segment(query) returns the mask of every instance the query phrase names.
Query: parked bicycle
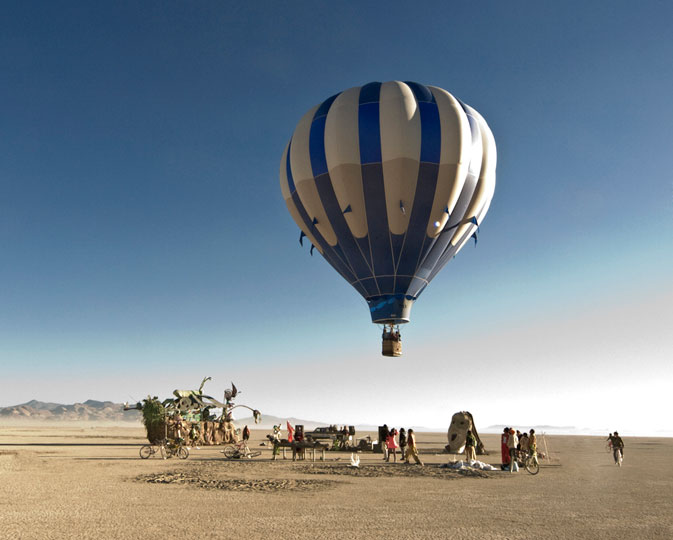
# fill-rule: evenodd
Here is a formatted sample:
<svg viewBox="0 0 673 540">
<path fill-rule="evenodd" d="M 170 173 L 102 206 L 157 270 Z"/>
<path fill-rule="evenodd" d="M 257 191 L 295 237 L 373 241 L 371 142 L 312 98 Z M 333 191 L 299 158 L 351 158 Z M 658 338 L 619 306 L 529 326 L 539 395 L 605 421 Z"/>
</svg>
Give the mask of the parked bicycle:
<svg viewBox="0 0 673 540">
<path fill-rule="evenodd" d="M 518 460 L 520 466 L 524 467 L 530 474 L 535 475 L 539 473 L 540 467 L 537 452 L 527 452 L 520 456 Z"/>
<path fill-rule="evenodd" d="M 248 448 L 246 440 L 241 442 L 230 445 L 225 446 L 222 452 L 227 459 L 238 459 L 245 458 L 250 459 L 259 456 L 262 452 L 258 450 L 252 451 Z"/>
<path fill-rule="evenodd" d="M 154 455 L 160 456 L 164 459 L 170 458 L 176 456 L 181 459 L 187 459 L 189 456 L 189 448 L 183 444 L 182 439 L 176 440 L 168 440 L 164 439 L 153 444 L 144 445 L 139 449 L 140 459 L 147 459 Z"/>
</svg>

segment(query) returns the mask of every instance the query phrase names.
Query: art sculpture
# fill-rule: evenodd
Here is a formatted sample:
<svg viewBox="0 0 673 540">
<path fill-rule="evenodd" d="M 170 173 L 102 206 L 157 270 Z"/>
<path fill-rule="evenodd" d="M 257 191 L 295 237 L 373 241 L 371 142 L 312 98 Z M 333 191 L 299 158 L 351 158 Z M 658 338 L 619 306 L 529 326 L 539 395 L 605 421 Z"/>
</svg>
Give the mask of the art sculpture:
<svg viewBox="0 0 673 540">
<path fill-rule="evenodd" d="M 261 422 L 261 412 L 243 404 L 234 404 L 234 399 L 240 393 L 234 384 L 224 392 L 224 403 L 211 396 L 203 394 L 203 385 L 212 378 L 205 377 L 198 390 L 177 390 L 173 392 L 174 397 L 159 401 L 157 397 L 149 397 L 133 406 L 124 403 L 124 410 L 138 409 L 142 411 L 148 439 L 152 444 L 163 439 L 187 441 L 190 445 L 213 445 L 237 442 L 237 432 L 233 419 L 232 411 L 240 406 L 252 411 L 255 423 Z M 210 414 L 213 409 L 221 409 L 221 414 L 217 416 Z"/>
<path fill-rule="evenodd" d="M 452 417 L 448 432 L 448 444 L 445 449 L 450 453 L 459 454 L 464 453 L 466 443 L 467 431 L 471 430 L 477 441 L 476 454 L 483 455 L 487 454 L 484 446 L 477 432 L 473 417 L 471 413 L 466 411 L 456 412 Z"/>
</svg>

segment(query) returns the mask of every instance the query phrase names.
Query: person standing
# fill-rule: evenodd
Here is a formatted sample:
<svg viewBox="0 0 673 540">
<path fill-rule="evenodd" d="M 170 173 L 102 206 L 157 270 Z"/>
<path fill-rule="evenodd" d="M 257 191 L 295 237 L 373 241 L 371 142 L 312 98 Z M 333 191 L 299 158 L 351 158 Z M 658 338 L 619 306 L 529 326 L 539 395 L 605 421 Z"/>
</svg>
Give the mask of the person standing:
<svg viewBox="0 0 673 540">
<path fill-rule="evenodd" d="M 528 446 L 530 454 L 535 456 L 537 453 L 537 441 L 534 429 L 531 429 L 530 432 L 528 439 Z"/>
<path fill-rule="evenodd" d="M 471 430 L 468 430 L 466 437 L 466 448 L 465 446 L 466 461 L 476 461 L 476 450 L 475 450 L 477 442 L 475 437 Z"/>
<path fill-rule="evenodd" d="M 389 435 L 390 431 L 387 425 L 388 424 L 384 424 L 379 430 L 380 447 L 384 455 L 383 460 L 388 461 L 388 448 L 386 442 L 387 438 Z"/>
<path fill-rule="evenodd" d="M 388 451 L 388 459 L 385 461 L 389 462 L 390 456 L 392 455 L 394 464 L 396 461 L 396 452 L 398 445 L 396 440 L 396 436 L 398 433 L 394 427 L 390 432 L 386 440 L 386 444 Z"/>
<path fill-rule="evenodd" d="M 527 432 L 523 432 L 520 438 L 520 449 L 524 454 L 528 454 L 529 450 L 529 436 Z"/>
<path fill-rule="evenodd" d="M 273 435 L 271 441 L 273 445 L 273 455 L 272 460 L 276 460 L 278 455 L 280 451 L 281 437 L 281 425 L 273 425 Z"/>
<path fill-rule="evenodd" d="M 416 441 L 416 437 L 413 429 L 409 429 L 408 431 L 406 456 L 405 463 L 410 464 L 409 458 L 413 457 L 417 464 L 424 465 L 420 459 L 418 455 L 418 451 Z"/>
<path fill-rule="evenodd" d="M 505 427 L 502 434 L 501 441 L 502 467 L 501 465 L 502 471 L 506 469 L 510 462 L 509 455 L 508 441 L 509 437 L 509 428 Z"/>
<path fill-rule="evenodd" d="M 248 441 L 250 437 L 250 431 L 247 425 L 245 425 L 242 433 L 243 441 Z"/>
<path fill-rule="evenodd" d="M 407 445 L 407 436 L 405 428 L 401 428 L 399 434 L 399 445 L 401 453 L 401 458 L 404 462 L 405 458 L 405 453 Z"/>
<path fill-rule="evenodd" d="M 517 445 L 519 444 L 518 438 L 514 429 L 510 429 L 509 436 L 507 441 L 507 445 L 509 449 L 510 467 L 510 473 L 513 473 L 516 460 L 517 449 Z"/>
</svg>

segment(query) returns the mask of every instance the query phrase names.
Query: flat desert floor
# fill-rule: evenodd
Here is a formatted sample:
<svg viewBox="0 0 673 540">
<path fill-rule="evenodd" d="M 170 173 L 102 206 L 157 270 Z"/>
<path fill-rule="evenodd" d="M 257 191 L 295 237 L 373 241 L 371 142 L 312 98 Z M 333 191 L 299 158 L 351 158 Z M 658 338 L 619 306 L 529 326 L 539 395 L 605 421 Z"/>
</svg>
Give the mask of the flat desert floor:
<svg viewBox="0 0 673 540">
<path fill-rule="evenodd" d="M 552 462 L 543 466 L 538 474 L 498 472 L 465 473 L 439 467 L 456 457 L 441 453 L 446 437 L 445 433 L 418 433 L 424 466 L 383 463 L 381 454 L 362 454 L 360 469 L 350 468 L 350 454 L 328 452 L 325 462 L 270 460 L 270 449 L 259 446 L 267 432 L 254 431 L 250 447 L 262 449 L 262 455 L 250 460 L 225 460 L 218 447 L 192 449 L 189 459 L 139 459 L 138 449 L 144 442 L 142 427 L 43 426 L 0 426 L 0 538 L 32 539 L 93 538 L 99 539 L 234 538 L 389 538 L 560 539 L 622 539 L 673 538 L 673 439 L 626 438 L 624 467 L 615 467 L 602 437 L 546 436 Z M 499 435 L 483 435 L 489 455 L 480 459 L 495 464 L 500 462 Z"/>
</svg>

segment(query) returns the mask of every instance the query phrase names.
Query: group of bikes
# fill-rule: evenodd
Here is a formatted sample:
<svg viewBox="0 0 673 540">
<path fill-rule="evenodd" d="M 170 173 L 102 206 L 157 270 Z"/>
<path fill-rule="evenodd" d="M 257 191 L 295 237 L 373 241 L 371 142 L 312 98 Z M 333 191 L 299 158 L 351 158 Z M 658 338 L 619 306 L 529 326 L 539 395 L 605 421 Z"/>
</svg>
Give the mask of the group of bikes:
<svg viewBox="0 0 673 540">
<path fill-rule="evenodd" d="M 142 445 L 139 451 L 140 459 L 147 459 L 153 456 L 160 457 L 164 459 L 175 457 L 182 459 L 188 459 L 190 447 L 185 444 L 183 439 L 163 439 L 150 444 Z M 224 446 L 222 452 L 227 459 L 250 459 L 262 455 L 260 450 L 251 451 L 247 445 L 247 441 L 242 441 L 237 443 Z"/>
</svg>

